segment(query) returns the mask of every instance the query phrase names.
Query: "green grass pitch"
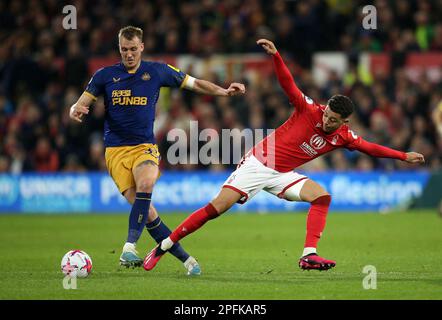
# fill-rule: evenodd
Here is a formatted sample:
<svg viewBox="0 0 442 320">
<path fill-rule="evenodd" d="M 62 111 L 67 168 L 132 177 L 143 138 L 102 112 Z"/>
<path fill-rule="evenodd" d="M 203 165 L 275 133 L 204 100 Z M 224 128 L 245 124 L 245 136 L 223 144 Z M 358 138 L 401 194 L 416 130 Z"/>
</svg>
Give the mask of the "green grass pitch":
<svg viewBox="0 0 442 320">
<path fill-rule="evenodd" d="M 271 300 L 324 299 L 442 299 L 442 219 L 433 211 L 413 211 L 386 214 L 364 213 L 359 214 L 329 213 L 327 226 L 319 247 L 319 254 L 337 261 L 337 267 L 327 272 L 299 270 L 297 263 L 303 246 L 306 213 L 291 213 L 247 214 L 229 213 L 219 219 L 208 222 L 203 228 L 182 241 L 183 246 L 199 260 L 204 274 L 199 277 L 187 277 L 181 262 L 167 254 L 153 271 L 147 272 L 142 269 L 127 269 L 119 266 L 118 261 L 127 230 L 127 215 L 80 214 L 76 215 L 0 215 L 0 299 L 171 299 L 267 299 Z M 78 279 L 76 291 L 63 289 L 60 260 L 67 251 L 76 248 L 84 250 L 93 258 L 93 272 L 87 279 Z M 376 289 L 363 289 L 363 268 L 367 265 L 375 266 L 377 273 Z M 163 214 L 162 218 L 172 229 L 185 218 L 184 214 Z M 137 246 L 142 255 L 155 244 L 145 231 Z"/>
</svg>

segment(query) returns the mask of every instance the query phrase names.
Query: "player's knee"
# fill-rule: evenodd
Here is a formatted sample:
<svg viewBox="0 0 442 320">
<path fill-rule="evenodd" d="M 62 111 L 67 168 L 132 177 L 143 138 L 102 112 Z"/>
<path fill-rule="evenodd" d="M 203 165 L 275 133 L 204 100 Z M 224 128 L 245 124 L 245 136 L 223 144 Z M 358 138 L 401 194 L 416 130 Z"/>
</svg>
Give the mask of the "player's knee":
<svg viewBox="0 0 442 320">
<path fill-rule="evenodd" d="M 332 198 L 330 194 L 328 192 L 324 191 L 324 192 L 320 194 L 312 201 L 310 202 L 313 204 L 319 204 L 327 206 L 329 206 L 331 202 Z"/>
<path fill-rule="evenodd" d="M 220 215 L 222 214 L 231 208 L 233 204 L 232 204 L 228 201 L 224 199 L 214 199 L 211 203 L 212 205 L 216 210 L 219 216 Z"/>
<path fill-rule="evenodd" d="M 322 202 L 326 202 L 330 203 L 331 201 L 331 197 L 330 195 L 322 186 L 315 182 L 311 180 L 307 180 L 302 187 L 299 193 L 301 200 L 307 202 L 312 203 L 318 199 L 324 199 L 320 201 Z"/>
<path fill-rule="evenodd" d="M 217 211 L 220 216 L 222 214 L 231 208 L 234 204 L 238 202 L 239 199 L 241 199 L 242 195 L 236 191 L 232 190 L 228 188 L 222 188 L 220 193 L 211 201 L 211 203 Z"/>
<path fill-rule="evenodd" d="M 155 183 L 155 179 L 153 178 L 145 178 L 141 180 L 140 180 L 136 188 L 138 193 L 139 192 L 150 193 L 154 190 L 153 189 Z"/>
</svg>

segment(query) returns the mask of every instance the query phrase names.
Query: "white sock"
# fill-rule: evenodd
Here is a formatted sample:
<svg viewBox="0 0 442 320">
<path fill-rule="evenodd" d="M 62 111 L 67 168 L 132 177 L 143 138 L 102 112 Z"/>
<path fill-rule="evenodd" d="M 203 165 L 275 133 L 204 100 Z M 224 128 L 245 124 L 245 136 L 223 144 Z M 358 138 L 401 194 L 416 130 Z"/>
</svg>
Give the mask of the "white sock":
<svg viewBox="0 0 442 320">
<path fill-rule="evenodd" d="M 316 248 L 312 247 L 305 247 L 303 251 L 302 257 L 306 256 L 307 255 L 312 253 L 316 253 Z"/>
<path fill-rule="evenodd" d="M 165 251 L 171 248 L 174 244 L 170 238 L 171 237 L 168 237 L 162 241 L 161 244 L 161 248 L 164 252 Z"/>
<path fill-rule="evenodd" d="M 126 242 L 123 248 L 123 252 L 131 252 L 135 251 L 135 247 L 136 245 L 137 244 L 133 243 Z"/>
<path fill-rule="evenodd" d="M 192 256 L 188 256 L 190 257 L 184 262 L 184 266 L 187 270 L 189 266 L 190 265 L 194 265 L 192 264 L 196 263 L 195 257 L 194 259 Z"/>
</svg>

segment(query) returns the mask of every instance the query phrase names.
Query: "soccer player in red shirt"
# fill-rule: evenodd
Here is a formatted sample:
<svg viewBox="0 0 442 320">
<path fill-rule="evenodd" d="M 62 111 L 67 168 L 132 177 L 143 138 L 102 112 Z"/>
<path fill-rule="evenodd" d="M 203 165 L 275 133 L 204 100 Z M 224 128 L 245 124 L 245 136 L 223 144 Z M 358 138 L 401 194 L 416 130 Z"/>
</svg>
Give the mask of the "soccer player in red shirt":
<svg viewBox="0 0 442 320">
<path fill-rule="evenodd" d="M 209 220 L 216 218 L 233 206 L 237 202 L 242 204 L 262 190 L 264 190 L 288 201 L 305 201 L 311 204 L 307 218 L 307 229 L 304 250 L 299 261 L 300 268 L 305 269 L 328 270 L 336 265 L 335 261 L 320 257 L 315 249 L 325 227 L 328 210 L 332 197 L 317 183 L 303 175 L 296 173 L 294 169 L 315 158 L 338 148 L 360 151 L 374 157 L 392 158 L 412 163 L 424 163 L 423 155 L 413 152 L 406 153 L 368 142 L 355 134 L 347 125 L 348 119 L 354 108 L 352 101 L 347 96 L 339 95 L 332 96 L 326 105 L 317 104 L 299 90 L 272 41 L 261 39 L 256 42 L 272 57 L 278 81 L 294 107 L 294 111 L 287 121 L 259 143 L 243 157 L 237 168 L 225 182 L 219 194 L 206 206 L 194 212 L 184 221 L 164 240 L 145 257 L 143 265 L 146 270 L 152 270 L 164 253 L 176 242 L 198 229 Z"/>
</svg>

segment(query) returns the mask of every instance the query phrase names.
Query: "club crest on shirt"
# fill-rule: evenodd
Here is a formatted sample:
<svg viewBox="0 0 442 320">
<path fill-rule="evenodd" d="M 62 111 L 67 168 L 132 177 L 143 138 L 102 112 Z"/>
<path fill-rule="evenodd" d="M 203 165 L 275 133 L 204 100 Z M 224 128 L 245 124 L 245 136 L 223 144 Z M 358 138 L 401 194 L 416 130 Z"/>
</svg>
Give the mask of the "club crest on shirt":
<svg viewBox="0 0 442 320">
<path fill-rule="evenodd" d="M 314 149 L 318 150 L 324 147 L 326 143 L 326 142 L 323 138 L 323 137 L 318 134 L 314 134 L 311 138 L 310 140 L 310 144 Z"/>
<path fill-rule="evenodd" d="M 151 77 L 149 73 L 145 72 L 144 72 L 141 77 L 142 80 L 147 81 L 151 79 Z"/>
<path fill-rule="evenodd" d="M 334 136 L 331 142 L 334 146 L 335 145 L 337 144 L 337 141 L 339 137 L 337 136 L 338 135 Z"/>
</svg>

